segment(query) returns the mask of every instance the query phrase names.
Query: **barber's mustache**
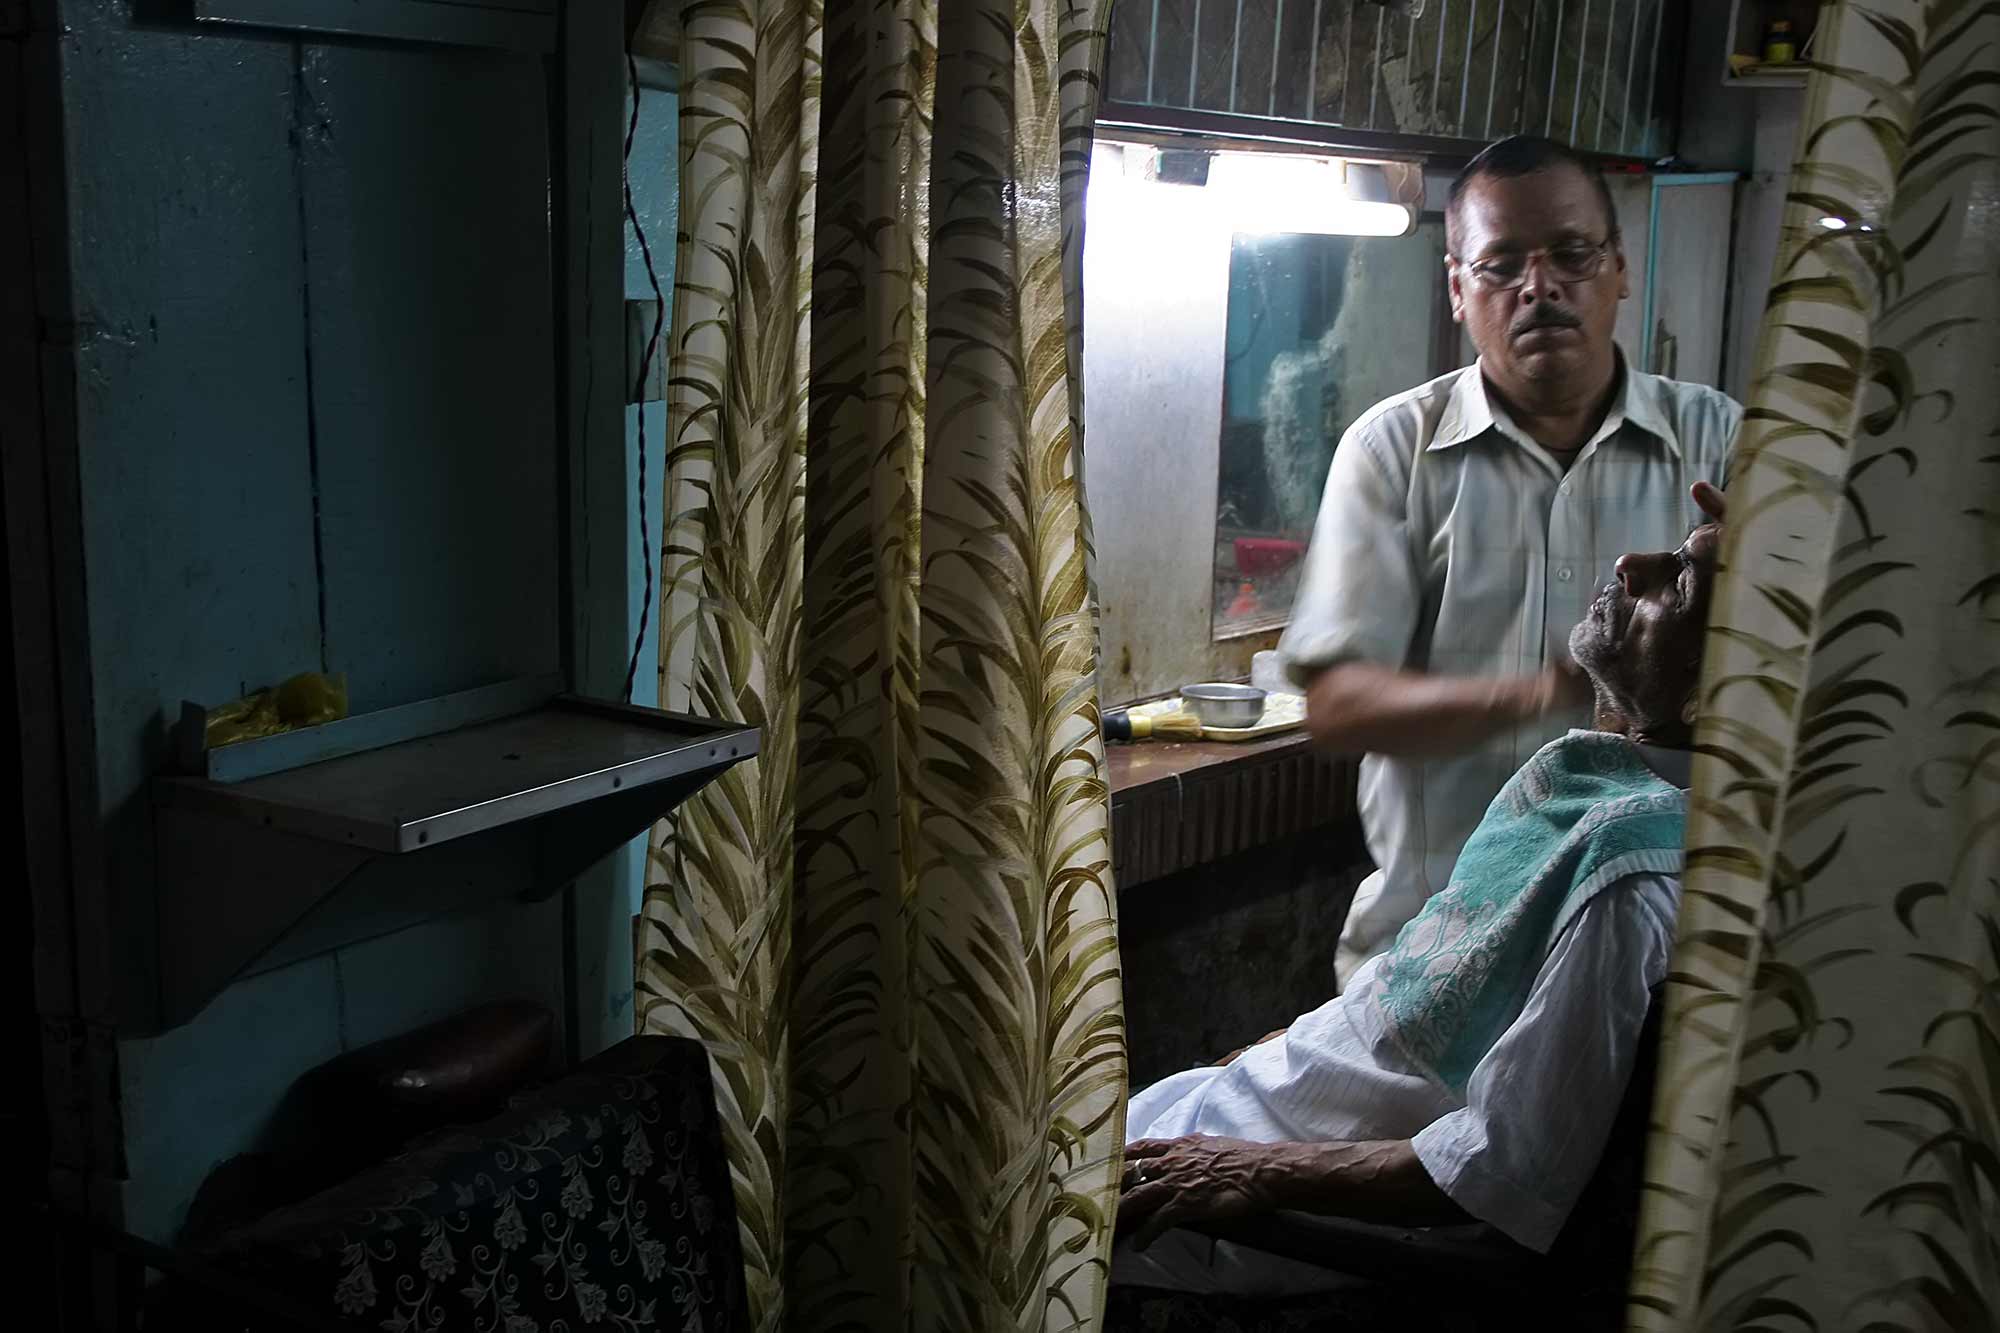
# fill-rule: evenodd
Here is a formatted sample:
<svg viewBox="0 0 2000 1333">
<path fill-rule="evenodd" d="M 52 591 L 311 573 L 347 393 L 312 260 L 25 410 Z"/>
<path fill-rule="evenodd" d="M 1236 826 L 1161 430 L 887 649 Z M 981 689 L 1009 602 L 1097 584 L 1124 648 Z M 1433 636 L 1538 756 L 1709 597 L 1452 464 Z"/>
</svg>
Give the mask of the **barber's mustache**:
<svg viewBox="0 0 2000 1333">
<path fill-rule="evenodd" d="M 1558 306 L 1539 303 L 1525 312 L 1513 322 L 1510 328 L 1510 336 L 1518 337 L 1532 331 L 1548 328 L 1581 329 L 1581 321 L 1577 316 Z"/>
</svg>

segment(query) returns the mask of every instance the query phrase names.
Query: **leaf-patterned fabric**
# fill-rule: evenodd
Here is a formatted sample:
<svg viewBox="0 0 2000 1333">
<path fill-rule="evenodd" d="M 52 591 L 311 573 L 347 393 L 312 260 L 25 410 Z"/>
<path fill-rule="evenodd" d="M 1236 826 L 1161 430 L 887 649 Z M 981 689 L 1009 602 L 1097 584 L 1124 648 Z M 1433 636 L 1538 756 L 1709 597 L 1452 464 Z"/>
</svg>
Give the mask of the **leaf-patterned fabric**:
<svg viewBox="0 0 2000 1333">
<path fill-rule="evenodd" d="M 1097 638 L 1081 480 L 1081 219 L 1105 0 L 689 0 L 682 30 L 682 222 L 671 340 L 660 704 L 761 726 L 762 753 L 686 803 L 656 834 L 637 948 L 642 1025 L 703 1039 L 717 1066 L 755 1317 L 762 1328 L 1072 1329 L 1100 1319 L 1122 1133 L 1125 1069 L 1095 659 Z"/>
<path fill-rule="evenodd" d="M 1682 911 L 1630 1314 L 1635 1329 L 1991 1329 L 2000 1324 L 2000 696 L 2000 211 L 2000 5 L 1976 0 L 1876 0 L 1824 7 L 1779 268 L 1767 304 L 1758 378 L 1738 462 L 1708 642 Z"/>
</svg>

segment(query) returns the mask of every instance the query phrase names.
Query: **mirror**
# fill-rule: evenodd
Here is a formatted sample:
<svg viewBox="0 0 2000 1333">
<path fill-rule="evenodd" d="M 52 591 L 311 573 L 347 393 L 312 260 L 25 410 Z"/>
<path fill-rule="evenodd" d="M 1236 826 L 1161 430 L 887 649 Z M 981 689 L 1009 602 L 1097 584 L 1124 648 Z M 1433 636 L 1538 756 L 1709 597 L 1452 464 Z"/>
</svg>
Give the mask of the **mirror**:
<svg viewBox="0 0 2000 1333">
<path fill-rule="evenodd" d="M 1425 382 L 1439 372 L 1438 340 L 1443 318 L 1445 241 L 1441 221 L 1425 220 L 1410 237 L 1380 238 L 1322 234 L 1238 233 L 1232 238 L 1229 264 L 1215 535 L 1212 629 L 1217 640 L 1268 631 L 1288 621 L 1305 551 L 1336 444 L 1352 423 L 1381 400 Z"/>
</svg>

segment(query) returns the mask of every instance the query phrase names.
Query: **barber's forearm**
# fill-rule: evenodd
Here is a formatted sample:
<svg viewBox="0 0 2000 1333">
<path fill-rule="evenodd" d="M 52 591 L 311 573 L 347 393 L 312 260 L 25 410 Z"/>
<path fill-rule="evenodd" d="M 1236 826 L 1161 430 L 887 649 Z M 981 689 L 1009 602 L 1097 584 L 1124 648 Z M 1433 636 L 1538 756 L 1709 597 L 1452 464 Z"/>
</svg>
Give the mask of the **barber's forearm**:
<svg viewBox="0 0 2000 1333">
<path fill-rule="evenodd" d="M 1308 727 L 1321 746 L 1343 752 L 1419 757 L 1457 753 L 1538 716 L 1549 706 L 1549 684 L 1538 677 L 1459 677 L 1427 674 L 1350 661 L 1327 669 L 1314 678 L 1307 692 Z"/>
<path fill-rule="evenodd" d="M 1408 1225 L 1448 1224 L 1468 1220 L 1463 1210 L 1432 1180 L 1408 1139 L 1403 1140 L 1290 1144 L 1274 1166 L 1272 1200 L 1277 1208 Z"/>
</svg>

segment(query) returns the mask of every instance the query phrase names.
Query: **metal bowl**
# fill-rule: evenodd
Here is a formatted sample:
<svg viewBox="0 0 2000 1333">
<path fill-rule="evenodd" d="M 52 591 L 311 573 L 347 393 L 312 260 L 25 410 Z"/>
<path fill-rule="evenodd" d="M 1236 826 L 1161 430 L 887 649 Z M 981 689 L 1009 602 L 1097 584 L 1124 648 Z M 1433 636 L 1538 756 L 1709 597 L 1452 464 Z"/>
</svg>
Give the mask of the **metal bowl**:
<svg viewBox="0 0 2000 1333">
<path fill-rule="evenodd" d="M 1256 725 L 1263 716 L 1267 691 L 1248 685 L 1229 683 L 1202 683 L 1186 685 L 1180 693 L 1187 709 L 1195 714 L 1204 726 L 1222 729 L 1244 729 Z"/>
</svg>

